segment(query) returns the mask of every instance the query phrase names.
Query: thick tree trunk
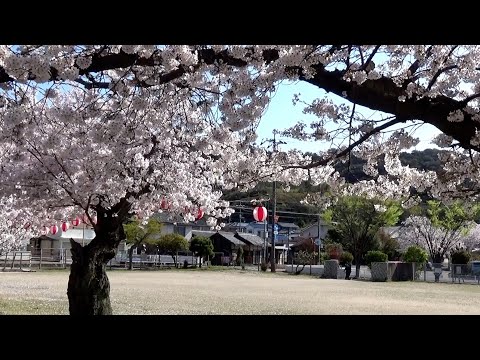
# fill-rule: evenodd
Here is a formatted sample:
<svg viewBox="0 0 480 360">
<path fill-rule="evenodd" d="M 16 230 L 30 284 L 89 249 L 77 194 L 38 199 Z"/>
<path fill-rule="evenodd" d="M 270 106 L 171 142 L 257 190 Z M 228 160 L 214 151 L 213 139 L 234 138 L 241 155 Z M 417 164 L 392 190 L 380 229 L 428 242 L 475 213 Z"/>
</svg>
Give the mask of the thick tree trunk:
<svg viewBox="0 0 480 360">
<path fill-rule="evenodd" d="M 360 274 L 360 267 L 361 265 L 359 261 L 357 264 L 356 262 L 355 277 L 356 278 L 358 279 Z"/>
<path fill-rule="evenodd" d="M 115 256 L 115 252 L 121 240 L 125 238 L 122 223 L 122 217 L 113 217 L 109 214 L 104 217 L 98 214 L 98 222 L 95 227 L 96 236 L 89 244 L 83 247 L 72 239 L 70 239 L 71 244 L 72 262 L 68 285 L 67 293 L 69 301 L 69 311 L 71 315 L 112 315 L 112 310 L 110 300 L 110 287 L 109 280 L 106 273 L 106 264 Z"/>
<path fill-rule="evenodd" d="M 440 253 L 437 253 L 432 257 L 433 263 L 443 263 L 444 258 Z"/>
<path fill-rule="evenodd" d="M 134 246 L 132 245 L 128 251 L 129 257 L 129 265 L 128 269 L 131 270 L 133 270 L 133 252 Z"/>
</svg>

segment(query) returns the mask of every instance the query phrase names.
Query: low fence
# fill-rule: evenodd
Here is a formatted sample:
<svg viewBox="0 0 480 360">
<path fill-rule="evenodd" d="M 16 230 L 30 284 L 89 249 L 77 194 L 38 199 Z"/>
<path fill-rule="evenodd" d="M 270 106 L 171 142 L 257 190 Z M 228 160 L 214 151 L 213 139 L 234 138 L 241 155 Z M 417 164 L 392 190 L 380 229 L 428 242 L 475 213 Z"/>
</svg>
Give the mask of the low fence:
<svg viewBox="0 0 480 360">
<path fill-rule="evenodd" d="M 165 267 L 170 267 L 174 266 L 179 267 L 183 267 L 185 263 L 189 266 L 198 266 L 198 258 L 191 254 L 185 255 L 174 255 L 152 254 L 137 254 L 132 256 L 132 268 Z M 110 261 L 111 266 L 129 267 L 129 257 L 127 251 L 118 251 L 114 259 Z"/>
<path fill-rule="evenodd" d="M 13 251 L 0 255 L 0 266 L 3 266 L 2 271 L 18 269 L 30 269 L 32 264 L 32 259 L 30 251 Z"/>
<path fill-rule="evenodd" d="M 7 253 L 0 255 L 0 268 L 4 271 L 9 270 L 30 268 L 65 268 L 71 265 L 72 261 L 70 249 L 46 248 L 41 249 L 34 249 L 30 251 L 16 251 Z M 183 255 L 146 255 L 148 254 L 133 255 L 132 262 L 133 268 L 162 267 L 183 267 L 185 263 L 189 266 L 198 266 L 198 259 L 192 254 Z M 116 267 L 128 267 L 129 261 L 128 253 L 125 251 L 119 251 L 114 258 L 107 263 L 107 266 L 111 268 Z"/>
</svg>

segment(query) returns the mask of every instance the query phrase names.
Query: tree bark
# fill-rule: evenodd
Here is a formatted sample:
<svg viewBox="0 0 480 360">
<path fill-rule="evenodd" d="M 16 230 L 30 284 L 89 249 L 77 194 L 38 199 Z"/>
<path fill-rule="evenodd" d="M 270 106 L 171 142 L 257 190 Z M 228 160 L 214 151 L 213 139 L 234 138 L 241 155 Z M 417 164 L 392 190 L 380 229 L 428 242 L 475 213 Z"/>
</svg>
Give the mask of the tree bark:
<svg viewBox="0 0 480 360">
<path fill-rule="evenodd" d="M 122 224 L 123 216 L 112 217 L 113 210 L 108 215 L 97 211 L 98 215 L 98 221 L 95 227 L 96 236 L 89 244 L 83 247 L 72 239 L 70 239 L 71 244 L 72 262 L 68 285 L 67 293 L 69 301 L 69 309 L 70 315 L 112 315 L 112 310 L 110 299 L 110 285 L 106 270 L 107 263 L 115 256 L 115 252 L 121 240 L 125 238 Z"/>
<path fill-rule="evenodd" d="M 170 252 L 170 254 L 174 262 L 174 267 L 177 268 L 177 256 L 173 254 L 175 253 L 174 252 Z"/>
<path fill-rule="evenodd" d="M 360 274 L 361 260 L 361 256 L 357 255 L 356 257 L 355 255 L 355 278 L 357 278 L 358 279 Z"/>
<path fill-rule="evenodd" d="M 129 257 L 129 266 L 128 268 L 129 270 L 133 270 L 133 250 L 134 248 L 133 243 L 132 245 L 128 251 Z"/>
<path fill-rule="evenodd" d="M 360 270 L 360 262 L 358 262 L 357 264 L 356 262 L 355 277 L 356 278 L 358 279 L 359 278 Z"/>
</svg>

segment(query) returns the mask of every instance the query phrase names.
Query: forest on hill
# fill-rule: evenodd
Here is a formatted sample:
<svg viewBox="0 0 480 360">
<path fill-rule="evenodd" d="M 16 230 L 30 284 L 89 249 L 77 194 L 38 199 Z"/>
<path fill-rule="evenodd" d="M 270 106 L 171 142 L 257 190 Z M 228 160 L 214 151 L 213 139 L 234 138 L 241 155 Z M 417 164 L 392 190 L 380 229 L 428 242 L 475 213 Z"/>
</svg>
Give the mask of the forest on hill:
<svg viewBox="0 0 480 360">
<path fill-rule="evenodd" d="M 302 227 L 316 221 L 315 214 L 319 212 L 316 207 L 311 205 L 301 203 L 308 193 L 317 192 L 325 189 L 324 185 L 314 186 L 306 181 L 297 186 L 291 186 L 289 191 L 284 190 L 282 184 L 277 184 L 277 209 L 280 222 L 292 222 Z M 248 222 L 254 220 L 252 214 L 253 206 L 250 201 L 253 199 L 270 198 L 272 193 L 272 183 L 261 182 L 253 189 L 246 192 L 242 192 L 234 190 L 225 192 L 223 199 L 230 201 L 236 210 L 229 220 L 231 222 L 237 222 L 241 220 Z M 442 168 L 442 164 L 437 155 L 443 150 L 431 149 L 426 149 L 422 151 L 402 152 L 399 157 L 403 165 L 405 165 L 422 170 L 434 171 L 438 173 Z M 353 156 L 349 162 L 340 162 L 335 165 L 336 170 L 350 183 L 354 183 L 358 181 L 372 179 L 363 172 L 363 167 L 366 161 Z M 379 174 L 385 173 L 383 165 L 383 157 L 379 157 Z M 263 205 L 271 211 L 271 202 L 267 201 Z M 304 213 L 313 215 L 302 215 L 290 214 L 286 212 Z M 310 154 L 315 160 L 316 154 L 310 153 Z"/>
</svg>

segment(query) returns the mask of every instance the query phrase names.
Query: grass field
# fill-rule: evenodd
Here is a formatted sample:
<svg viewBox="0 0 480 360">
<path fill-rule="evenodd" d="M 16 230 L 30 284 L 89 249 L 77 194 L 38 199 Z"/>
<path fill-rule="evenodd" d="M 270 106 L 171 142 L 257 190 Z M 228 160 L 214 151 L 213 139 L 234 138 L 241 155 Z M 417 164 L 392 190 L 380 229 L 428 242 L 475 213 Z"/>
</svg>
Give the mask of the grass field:
<svg viewBox="0 0 480 360">
<path fill-rule="evenodd" d="M 279 273 L 242 272 L 237 270 L 215 271 L 191 270 L 129 271 L 116 270 L 108 272 L 111 283 L 112 306 L 115 314 L 480 314 L 480 285 L 400 282 L 375 283 L 371 282 L 320 279 L 306 276 L 295 276 Z M 52 270 L 29 273 L 0 272 L 0 314 L 68 314 L 68 303 L 66 292 L 69 270 Z"/>
</svg>

